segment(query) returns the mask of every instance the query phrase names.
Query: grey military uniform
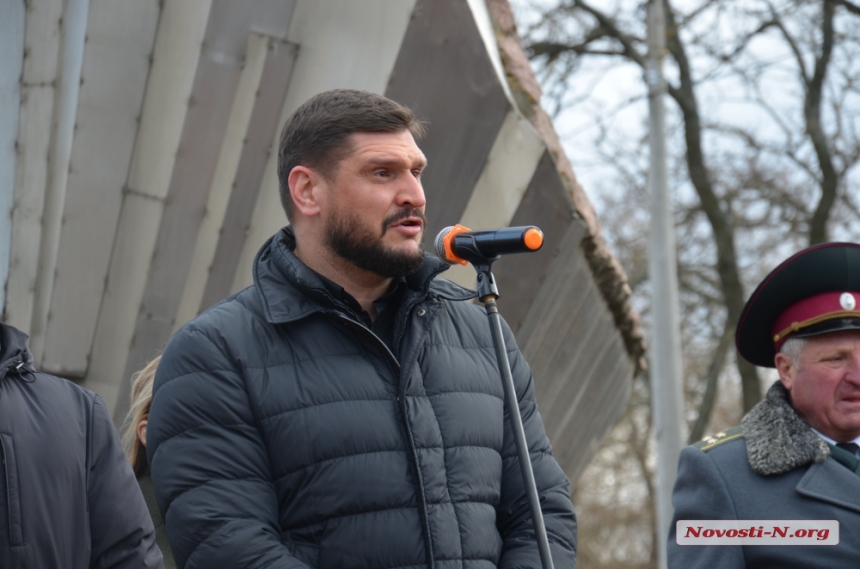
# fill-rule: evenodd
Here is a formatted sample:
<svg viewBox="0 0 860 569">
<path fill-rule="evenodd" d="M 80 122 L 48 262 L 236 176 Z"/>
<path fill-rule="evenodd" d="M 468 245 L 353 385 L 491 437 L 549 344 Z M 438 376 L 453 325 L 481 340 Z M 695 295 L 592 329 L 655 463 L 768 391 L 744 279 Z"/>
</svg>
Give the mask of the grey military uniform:
<svg viewBox="0 0 860 569">
<path fill-rule="evenodd" d="M 860 462 L 847 452 L 830 446 L 814 432 L 790 405 L 787 391 L 778 381 L 769 390 L 766 398 L 745 417 L 741 426 L 682 450 L 673 497 L 675 512 L 668 541 L 668 565 L 670 569 L 718 568 L 722 569 L 765 568 L 785 569 L 818 567 L 835 568 L 860 566 Z M 723 545 L 697 546 L 677 544 L 675 528 L 678 520 L 735 520 L 835 520 L 839 522 L 840 540 L 837 545 Z"/>
</svg>

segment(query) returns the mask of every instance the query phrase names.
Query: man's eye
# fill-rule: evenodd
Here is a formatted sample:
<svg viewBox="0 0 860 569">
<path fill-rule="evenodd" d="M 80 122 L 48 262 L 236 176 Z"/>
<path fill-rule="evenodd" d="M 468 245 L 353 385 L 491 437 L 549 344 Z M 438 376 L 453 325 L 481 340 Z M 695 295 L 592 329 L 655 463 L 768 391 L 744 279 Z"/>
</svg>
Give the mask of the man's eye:
<svg viewBox="0 0 860 569">
<path fill-rule="evenodd" d="M 420 170 L 413 170 L 412 173 L 415 178 L 420 178 L 422 173 L 422 171 Z"/>
<path fill-rule="evenodd" d="M 381 169 L 374 172 L 374 175 L 378 177 L 387 177 L 390 175 L 389 174 L 388 170 L 382 169 Z"/>
</svg>

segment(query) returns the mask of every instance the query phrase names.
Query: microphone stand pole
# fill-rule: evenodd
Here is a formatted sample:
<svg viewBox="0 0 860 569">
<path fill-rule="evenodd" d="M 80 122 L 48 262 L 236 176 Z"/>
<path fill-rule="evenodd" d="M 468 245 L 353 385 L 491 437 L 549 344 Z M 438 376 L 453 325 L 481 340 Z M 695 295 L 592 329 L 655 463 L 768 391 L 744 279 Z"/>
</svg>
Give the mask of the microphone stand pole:
<svg viewBox="0 0 860 569">
<path fill-rule="evenodd" d="M 477 279 L 479 298 L 485 306 L 493 339 L 499 367 L 503 382 L 508 413 L 513 430 L 519 462 L 532 517 L 543 569 L 554 569 L 546 530 L 531 462 L 514 383 L 505 345 L 501 320 L 496 304 L 499 294 L 491 268 L 492 264 L 498 257 L 472 263 L 477 272 Z"/>
</svg>

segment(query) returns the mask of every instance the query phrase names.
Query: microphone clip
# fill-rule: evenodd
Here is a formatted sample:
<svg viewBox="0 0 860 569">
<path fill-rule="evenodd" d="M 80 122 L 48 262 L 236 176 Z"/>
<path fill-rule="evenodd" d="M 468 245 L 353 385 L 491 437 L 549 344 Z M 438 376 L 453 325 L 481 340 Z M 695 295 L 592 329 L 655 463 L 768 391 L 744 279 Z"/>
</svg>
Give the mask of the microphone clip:
<svg viewBox="0 0 860 569">
<path fill-rule="evenodd" d="M 494 275 L 491 271 L 492 263 L 499 258 L 498 256 L 491 259 L 487 259 L 481 262 L 474 262 L 473 265 L 477 273 L 478 296 L 480 301 L 485 303 L 499 299 L 499 292 Z"/>
</svg>

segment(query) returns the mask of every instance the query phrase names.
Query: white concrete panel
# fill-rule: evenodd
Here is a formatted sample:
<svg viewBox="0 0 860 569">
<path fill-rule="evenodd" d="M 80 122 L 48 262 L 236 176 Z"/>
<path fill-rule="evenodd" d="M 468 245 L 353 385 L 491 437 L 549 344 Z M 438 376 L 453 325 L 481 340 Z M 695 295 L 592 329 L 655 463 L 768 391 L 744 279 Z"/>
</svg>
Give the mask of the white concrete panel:
<svg viewBox="0 0 860 569">
<path fill-rule="evenodd" d="M 508 226 L 518 207 L 540 160 L 546 148 L 540 136 L 530 123 L 513 109 L 507 116 L 493 145 L 483 171 L 476 184 L 459 223 L 474 230 L 487 229 Z M 445 277 L 472 289 L 476 288 L 476 273 L 472 266 L 455 265 L 445 273 Z M 424 242 L 429 249 L 435 236 L 427 236 Z"/>
<path fill-rule="evenodd" d="M 99 313 L 85 385 L 103 393 L 112 409 L 118 392 L 102 386 L 118 386 L 123 378 L 126 357 L 131 343 L 152 256 L 184 122 L 212 0 L 166 0 L 162 9 L 135 147 L 111 256 L 105 293 Z"/>
<path fill-rule="evenodd" d="M 141 121 L 128 182 L 129 188 L 147 195 L 163 198 L 167 193 L 186 114 L 209 12 L 213 0 L 166 0 L 163 7 L 153 54 L 153 61 L 141 115 Z"/>
<path fill-rule="evenodd" d="M 108 285 L 105 291 L 100 318 L 93 345 L 93 357 L 84 386 L 101 394 L 109 409 L 114 408 L 120 383 L 125 365 L 125 359 L 110 356 L 119 352 L 126 353 L 132 341 L 146 279 L 146 275 L 141 273 L 142 261 L 148 261 L 155 246 L 156 234 L 153 228 L 157 228 L 163 212 L 163 200 L 128 192 L 123 202 L 119 223 L 121 230 L 117 233 L 110 269 Z M 136 298 L 139 302 L 129 307 L 127 298 Z"/>
<path fill-rule="evenodd" d="M 68 184 L 69 169 L 81 81 L 81 75 L 90 0 L 66 0 L 63 13 L 60 63 L 54 113 L 54 118 L 49 160 L 48 184 L 46 188 L 43 214 L 38 266 L 34 297 L 29 346 L 34 358 L 36 367 L 40 367 L 50 315 L 49 313 L 62 228 L 62 218 Z"/>
<path fill-rule="evenodd" d="M 300 46 L 284 109 L 278 124 L 282 126 L 293 111 L 315 94 L 335 88 L 351 88 L 384 93 L 415 4 L 415 0 L 364 0 L 360 2 L 344 2 L 337 0 L 299 0 L 294 11 L 287 40 Z M 288 223 L 278 198 L 277 153 L 273 151 L 263 180 L 254 217 L 237 270 L 233 291 L 242 289 L 252 282 L 251 268 L 254 256 L 267 238 Z M 277 136 L 273 148 L 278 149 Z"/>
<path fill-rule="evenodd" d="M 6 0 L 0 4 L 0 51 L 3 55 L 0 59 L 0 315 L 5 304 L 5 290 L 9 267 L 12 235 L 12 216 L 11 212 L 14 198 L 16 154 L 15 144 L 18 133 L 18 123 L 20 108 L 20 91 L 23 63 L 25 28 L 25 5 L 23 0 Z"/>
<path fill-rule="evenodd" d="M 63 217 L 62 236 L 58 251 L 54 285 L 50 308 L 51 320 L 47 330 L 41 364 L 42 369 L 58 375 L 80 377 L 85 376 L 108 271 L 109 262 L 136 136 L 160 11 L 159 0 L 92 0 L 81 80 L 81 88 Z"/>
<path fill-rule="evenodd" d="M 244 66 L 240 78 L 207 205 L 206 214 L 198 233 L 197 243 L 173 331 L 196 315 L 202 298 L 217 245 L 227 206 L 233 187 L 250 119 L 253 111 L 270 41 L 267 36 L 251 33 L 249 37 Z"/>
<path fill-rule="evenodd" d="M 28 3 L 26 16 L 25 53 L 21 86 L 21 102 L 18 129 L 15 192 L 12 220 L 11 256 L 6 291 L 5 321 L 26 332 L 30 331 L 40 243 L 42 231 L 41 222 L 47 183 L 48 159 L 52 130 L 55 84 L 57 77 L 61 21 L 63 6 L 62 0 L 44 0 Z"/>
</svg>

